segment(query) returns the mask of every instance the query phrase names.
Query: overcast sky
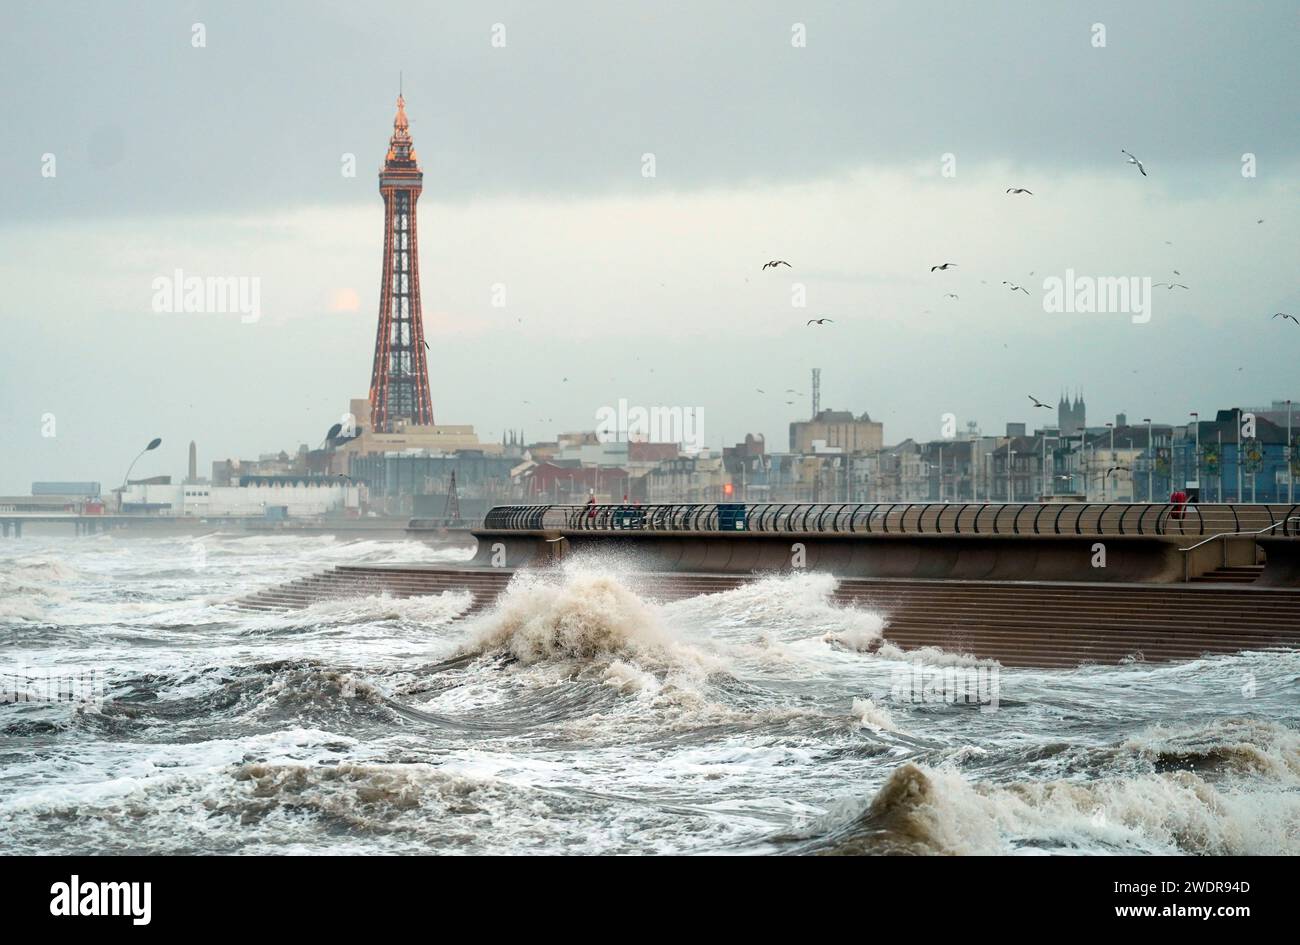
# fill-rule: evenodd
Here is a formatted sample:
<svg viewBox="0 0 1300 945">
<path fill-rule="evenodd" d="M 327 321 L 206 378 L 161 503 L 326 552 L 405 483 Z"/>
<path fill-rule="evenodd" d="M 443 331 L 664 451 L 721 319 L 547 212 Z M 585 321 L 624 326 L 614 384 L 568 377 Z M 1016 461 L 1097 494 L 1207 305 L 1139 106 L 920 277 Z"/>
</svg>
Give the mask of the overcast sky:
<svg viewBox="0 0 1300 945">
<path fill-rule="evenodd" d="M 1007 421 L 1054 420 L 1028 407 L 1027 393 L 1054 402 L 1063 387 L 1083 387 L 1093 424 L 1117 413 L 1181 423 L 1188 413 L 1300 396 L 1300 326 L 1269 316 L 1299 310 L 1300 71 L 1294 2 L 626 3 L 7 3 L 0 13 L 0 396 L 7 433 L 0 454 L 0 494 L 26 493 L 34 479 L 99 479 L 109 489 L 152 435 L 165 442 L 136 472 L 183 474 L 189 440 L 198 441 L 200 463 L 314 444 L 369 382 L 382 246 L 382 205 L 375 175 L 386 148 L 401 69 L 412 133 L 425 175 L 419 215 L 422 280 L 435 415 L 440 423 L 471 423 L 489 440 L 520 426 L 531 440 L 594 426 L 598 408 L 619 403 L 699 407 L 711 446 L 763 432 L 773 450 L 786 448 L 788 422 L 807 416 L 810 367 L 822 367 L 822 404 L 882 420 L 887 441 L 938 437 L 944 412 L 997 433 Z M 1045 312 L 1043 279 L 1077 274 L 1183 282 L 1189 289 L 1156 289 L 1149 323 L 1121 314 Z M 154 313 L 152 281 L 177 269 L 193 275 L 258 277 L 262 315 Z M 792 305 L 793 283 L 806 286 L 807 307 Z M 1124 161 L 1121 147 L 1140 157 L 1149 177 Z M 1255 154 L 1256 177 L 1242 176 L 1245 153 Z M 356 177 L 341 174 L 345 154 L 356 155 Z M 655 177 L 642 176 L 645 153 L 655 155 Z M 506 306 L 492 306 L 495 284 L 505 285 Z M 206 46 L 193 46 L 194 23 L 203 23 Z M 773 257 L 793 268 L 759 271 Z"/>
</svg>

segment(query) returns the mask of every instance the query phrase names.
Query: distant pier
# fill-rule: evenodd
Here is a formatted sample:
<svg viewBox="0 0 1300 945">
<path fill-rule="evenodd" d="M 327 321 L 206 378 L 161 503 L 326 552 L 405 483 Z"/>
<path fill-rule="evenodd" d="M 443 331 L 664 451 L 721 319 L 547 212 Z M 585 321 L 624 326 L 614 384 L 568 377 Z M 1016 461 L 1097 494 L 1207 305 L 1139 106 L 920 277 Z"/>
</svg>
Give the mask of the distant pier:
<svg viewBox="0 0 1300 945">
<path fill-rule="evenodd" d="M 203 535 L 218 532 L 241 532 L 261 534 L 330 534 L 342 537 L 400 540 L 411 536 L 407 518 L 363 518 L 270 520 L 260 516 L 206 516 L 129 513 L 123 514 L 86 514 L 74 512 L 0 512 L 0 538 L 23 538 L 25 527 L 38 526 L 42 532 L 59 531 L 81 536 L 128 530 L 140 534 Z M 468 529 L 462 529 L 461 541 L 469 541 Z"/>
</svg>

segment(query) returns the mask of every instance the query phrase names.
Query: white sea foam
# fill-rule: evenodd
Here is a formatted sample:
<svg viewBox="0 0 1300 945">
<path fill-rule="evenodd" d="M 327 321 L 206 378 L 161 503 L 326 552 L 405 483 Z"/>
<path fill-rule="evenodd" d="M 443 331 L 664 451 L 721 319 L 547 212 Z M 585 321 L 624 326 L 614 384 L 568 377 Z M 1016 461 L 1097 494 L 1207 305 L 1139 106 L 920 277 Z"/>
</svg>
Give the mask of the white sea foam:
<svg viewBox="0 0 1300 945">
<path fill-rule="evenodd" d="M 332 622 L 347 622 L 393 620 L 415 621 L 430 624 L 441 624 L 460 616 L 472 604 L 472 593 L 464 590 L 451 590 L 434 594 L 405 597 L 394 597 L 384 594 L 316 601 L 301 610 L 273 618 L 278 622 L 315 624 L 323 619 Z"/>
<path fill-rule="evenodd" d="M 877 705 L 869 698 L 855 698 L 852 703 L 851 714 L 858 720 L 862 727 L 880 731 L 897 732 L 898 728 L 890 712 L 885 707 Z"/>
<path fill-rule="evenodd" d="M 875 844 L 909 846 L 917 852 L 988 855 L 1023 849 L 1070 850 L 1108 848 L 1135 852 L 1237 855 L 1300 853 L 1300 777 L 1296 732 L 1270 723 L 1215 725 L 1153 732 L 1127 742 L 1123 747 L 1149 759 L 1194 745 L 1207 764 L 1200 770 L 1157 770 L 1085 780 L 1016 781 L 1009 783 L 973 782 L 955 769 L 905 764 L 895 770 L 873 798 L 862 819 L 868 831 L 845 842 L 869 852 Z"/>
<path fill-rule="evenodd" d="M 626 587 L 616 575 L 571 567 L 559 573 L 517 575 L 493 609 L 479 621 L 470 640 L 463 647 L 464 652 L 477 654 L 502 649 L 525 664 L 562 660 L 595 661 L 607 664 L 617 660 L 632 662 L 642 668 L 686 668 L 705 674 L 722 668 L 717 658 L 680 640 L 662 623 L 656 610 Z"/>
<path fill-rule="evenodd" d="M 429 852 L 684 852 L 781 848 L 779 837 L 804 818 L 833 811 L 800 841 L 831 848 L 934 853 L 1028 852 L 1299 853 L 1300 715 L 1293 694 L 1300 653 L 1280 652 L 1217 656 L 1185 663 L 1005 671 L 1000 709 L 989 713 L 937 710 L 883 697 L 905 665 L 977 663 L 959 652 L 902 651 L 880 640 L 881 617 L 868 607 L 840 607 L 826 575 L 769 577 L 733 591 L 665 605 L 612 558 L 518 577 L 493 610 L 463 621 L 464 594 L 326 602 L 301 612 L 248 614 L 217 605 L 256 589 L 352 561 L 436 560 L 465 552 L 407 543 L 280 535 L 208 536 L 204 567 L 190 567 L 192 539 L 105 536 L 0 543 L 0 606 L 34 616 L 7 622 L 0 658 L 45 670 L 93 663 L 106 671 L 108 698 L 103 706 L 5 705 L 0 732 L 11 749 L 0 786 L 0 852 Z"/>
</svg>

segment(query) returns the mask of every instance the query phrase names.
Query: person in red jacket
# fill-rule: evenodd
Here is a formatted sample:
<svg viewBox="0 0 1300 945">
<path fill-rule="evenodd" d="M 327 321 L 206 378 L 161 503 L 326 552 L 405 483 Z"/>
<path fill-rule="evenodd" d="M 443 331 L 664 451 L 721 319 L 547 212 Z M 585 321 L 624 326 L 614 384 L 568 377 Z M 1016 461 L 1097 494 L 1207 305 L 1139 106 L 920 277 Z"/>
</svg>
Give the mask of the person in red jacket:
<svg viewBox="0 0 1300 945">
<path fill-rule="evenodd" d="M 1174 507 L 1171 513 L 1171 518 L 1178 519 L 1183 518 L 1188 499 L 1187 493 L 1180 488 L 1171 494 L 1170 498 L 1170 502 Z"/>
</svg>

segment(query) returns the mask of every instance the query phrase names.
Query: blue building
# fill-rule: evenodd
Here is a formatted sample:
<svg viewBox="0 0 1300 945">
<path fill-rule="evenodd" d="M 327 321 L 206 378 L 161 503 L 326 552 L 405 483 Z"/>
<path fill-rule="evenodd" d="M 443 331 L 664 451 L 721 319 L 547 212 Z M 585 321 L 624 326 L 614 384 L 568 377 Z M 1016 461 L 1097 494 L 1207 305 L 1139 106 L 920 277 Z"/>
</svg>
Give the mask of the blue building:
<svg viewBox="0 0 1300 945">
<path fill-rule="evenodd" d="M 1218 411 L 1213 421 L 1203 421 L 1187 426 L 1186 436 L 1176 443 L 1175 463 L 1189 474 L 1186 479 L 1196 479 L 1195 469 L 1199 474 L 1201 500 L 1207 502 L 1241 502 L 1286 503 L 1296 491 L 1294 483 L 1300 476 L 1300 465 L 1296 461 L 1296 430 L 1292 430 L 1292 441 L 1288 450 L 1287 428 L 1259 415 L 1233 408 Z M 1196 444 L 1199 432 L 1199 470 L 1196 466 Z"/>
</svg>

